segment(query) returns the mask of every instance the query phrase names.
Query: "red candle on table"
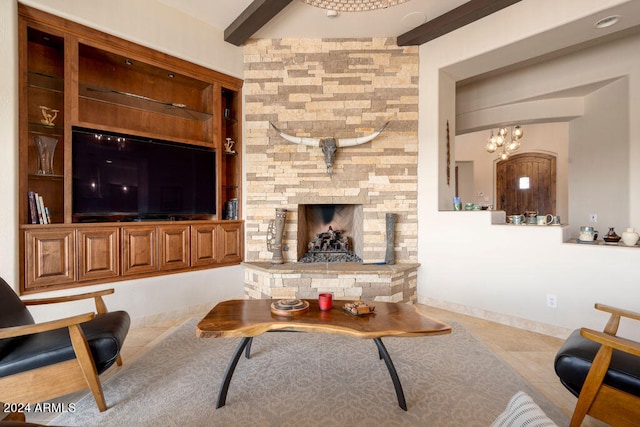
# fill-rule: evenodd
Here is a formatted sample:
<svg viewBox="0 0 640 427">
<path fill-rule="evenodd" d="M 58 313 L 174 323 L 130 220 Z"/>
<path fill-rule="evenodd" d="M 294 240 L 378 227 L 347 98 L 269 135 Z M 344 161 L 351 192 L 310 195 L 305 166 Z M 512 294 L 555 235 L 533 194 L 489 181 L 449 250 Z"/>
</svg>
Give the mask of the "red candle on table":
<svg viewBox="0 0 640 427">
<path fill-rule="evenodd" d="M 321 293 L 323 294 L 319 294 L 318 298 L 319 306 L 320 310 L 330 310 L 332 307 L 332 294 L 330 293 Z"/>
</svg>

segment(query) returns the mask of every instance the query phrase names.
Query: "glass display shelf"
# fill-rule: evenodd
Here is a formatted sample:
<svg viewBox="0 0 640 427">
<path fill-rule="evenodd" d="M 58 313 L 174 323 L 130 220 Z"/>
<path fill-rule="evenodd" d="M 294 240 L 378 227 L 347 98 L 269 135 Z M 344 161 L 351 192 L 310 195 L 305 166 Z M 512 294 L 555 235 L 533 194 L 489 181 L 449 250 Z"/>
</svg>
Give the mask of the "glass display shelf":
<svg viewBox="0 0 640 427">
<path fill-rule="evenodd" d="M 214 116 L 211 114 L 191 109 L 183 104 L 162 102 L 145 96 L 82 84 L 79 84 L 79 94 L 81 98 L 113 104 L 131 108 L 153 112 L 181 118 L 204 122 Z"/>
<path fill-rule="evenodd" d="M 33 179 L 54 180 L 62 180 L 64 179 L 64 175 L 56 174 L 47 174 L 29 173 L 28 175 L 29 179 Z"/>
<path fill-rule="evenodd" d="M 35 135 L 40 135 L 55 136 L 63 139 L 63 134 L 64 130 L 62 126 L 58 126 L 54 125 L 53 126 L 36 122 L 28 122 L 29 129 L 29 133 Z"/>
<path fill-rule="evenodd" d="M 59 77 L 44 74 L 33 71 L 28 71 L 28 83 L 29 87 L 40 89 L 48 90 L 59 93 L 64 93 L 64 79 Z"/>
</svg>

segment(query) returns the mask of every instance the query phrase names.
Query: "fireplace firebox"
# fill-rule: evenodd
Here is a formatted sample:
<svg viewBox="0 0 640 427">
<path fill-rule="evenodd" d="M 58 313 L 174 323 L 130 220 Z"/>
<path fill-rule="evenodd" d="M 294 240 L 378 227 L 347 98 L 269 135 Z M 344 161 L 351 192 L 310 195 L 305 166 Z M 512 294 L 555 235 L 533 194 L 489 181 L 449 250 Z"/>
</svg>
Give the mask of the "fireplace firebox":
<svg viewBox="0 0 640 427">
<path fill-rule="evenodd" d="M 363 240 L 363 214 L 362 205 L 346 204 L 300 204 L 298 208 L 298 249 L 297 253 L 299 262 L 362 262 Z"/>
</svg>

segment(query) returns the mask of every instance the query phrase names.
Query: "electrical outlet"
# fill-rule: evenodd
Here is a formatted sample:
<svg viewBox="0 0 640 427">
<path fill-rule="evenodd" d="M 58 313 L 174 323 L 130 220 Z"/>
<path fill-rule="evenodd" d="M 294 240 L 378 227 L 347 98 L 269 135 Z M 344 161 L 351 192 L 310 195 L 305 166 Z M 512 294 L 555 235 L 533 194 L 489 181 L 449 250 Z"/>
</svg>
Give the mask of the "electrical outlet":
<svg viewBox="0 0 640 427">
<path fill-rule="evenodd" d="M 597 214 L 593 213 L 591 214 L 589 214 L 589 222 L 596 223 L 597 223 Z"/>
<path fill-rule="evenodd" d="M 546 298 L 547 300 L 547 307 L 552 308 L 557 308 L 557 296 L 552 294 L 547 294 Z"/>
</svg>

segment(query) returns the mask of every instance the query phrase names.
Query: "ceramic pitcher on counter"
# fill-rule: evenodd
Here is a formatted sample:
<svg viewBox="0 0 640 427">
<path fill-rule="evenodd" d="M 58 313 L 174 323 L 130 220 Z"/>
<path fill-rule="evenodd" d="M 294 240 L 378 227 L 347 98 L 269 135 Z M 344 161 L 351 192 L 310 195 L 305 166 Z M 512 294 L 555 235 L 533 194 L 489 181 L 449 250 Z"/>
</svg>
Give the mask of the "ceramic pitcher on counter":
<svg viewBox="0 0 640 427">
<path fill-rule="evenodd" d="M 634 246 L 638 241 L 640 237 L 637 232 L 635 232 L 634 228 L 627 228 L 626 231 L 622 232 L 621 238 L 623 242 L 626 246 Z"/>
</svg>

